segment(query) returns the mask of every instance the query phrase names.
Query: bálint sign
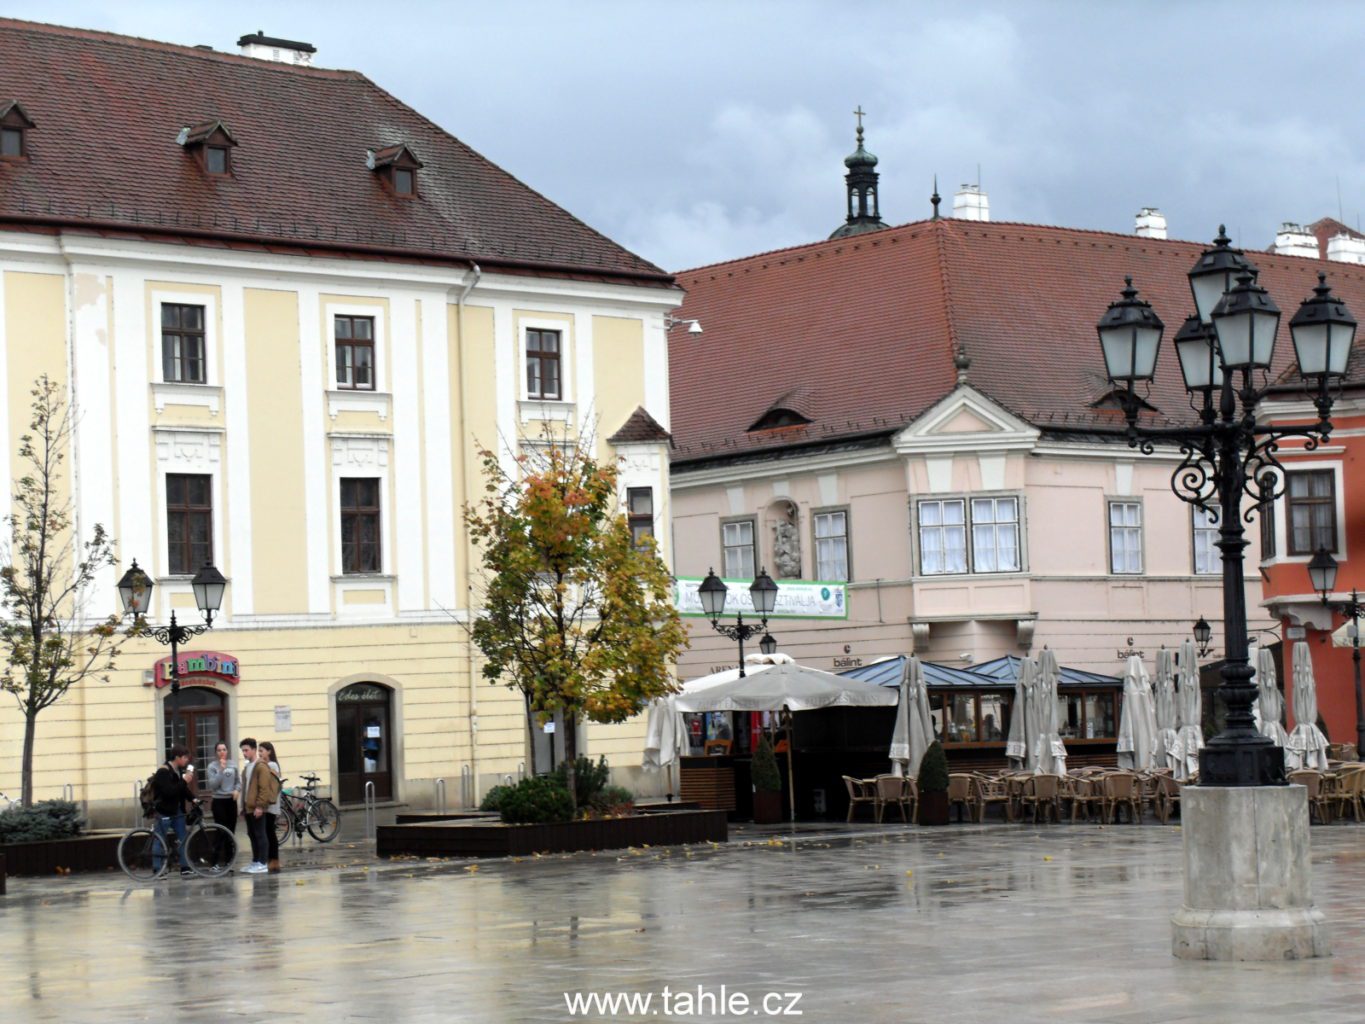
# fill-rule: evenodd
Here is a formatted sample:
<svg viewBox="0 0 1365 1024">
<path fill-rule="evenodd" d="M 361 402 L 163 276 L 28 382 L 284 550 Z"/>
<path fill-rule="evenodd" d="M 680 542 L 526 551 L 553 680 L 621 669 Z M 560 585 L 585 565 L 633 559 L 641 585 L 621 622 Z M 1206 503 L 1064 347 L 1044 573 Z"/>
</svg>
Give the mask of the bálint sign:
<svg viewBox="0 0 1365 1024">
<path fill-rule="evenodd" d="M 180 654 L 177 670 L 182 683 L 189 681 L 189 677 L 194 677 L 193 682 L 214 685 L 222 681 L 236 686 L 240 681 L 238 660 L 233 655 L 209 651 L 193 651 Z M 158 689 L 171 683 L 170 671 L 171 657 L 166 657 L 157 661 L 154 666 L 153 685 Z"/>
</svg>

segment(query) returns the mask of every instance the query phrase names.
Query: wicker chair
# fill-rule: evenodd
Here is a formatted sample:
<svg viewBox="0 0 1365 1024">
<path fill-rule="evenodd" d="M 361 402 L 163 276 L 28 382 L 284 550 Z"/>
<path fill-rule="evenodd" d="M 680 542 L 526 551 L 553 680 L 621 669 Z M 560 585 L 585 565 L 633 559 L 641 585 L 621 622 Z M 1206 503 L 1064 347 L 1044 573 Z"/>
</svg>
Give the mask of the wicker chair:
<svg viewBox="0 0 1365 1024">
<path fill-rule="evenodd" d="M 1050 811 L 1053 822 L 1060 821 L 1060 802 L 1062 778 L 1051 774 L 1036 774 L 1027 782 L 1023 797 L 1024 806 L 1032 808 L 1033 821 L 1037 823 L 1041 809 L 1045 818 Z"/>
<path fill-rule="evenodd" d="M 1013 821 L 1011 796 L 1003 776 L 974 773 L 975 794 L 978 813 L 978 821 L 984 821 L 987 808 L 993 804 L 1003 805 L 1005 820 Z"/>
<path fill-rule="evenodd" d="M 1079 813 L 1084 811 L 1087 820 L 1102 810 L 1103 795 L 1099 787 L 1098 776 L 1093 774 L 1069 776 L 1063 782 L 1063 799 L 1070 801 L 1072 824 L 1076 821 Z"/>
<path fill-rule="evenodd" d="M 1320 824 L 1329 824 L 1331 820 L 1333 797 L 1326 790 L 1322 773 L 1315 770 L 1302 769 L 1289 773 L 1288 780 L 1291 784 L 1304 785 L 1307 791 L 1310 815 L 1316 814 Z"/>
<path fill-rule="evenodd" d="M 843 779 L 847 788 L 849 800 L 849 807 L 846 821 L 851 822 L 857 807 L 862 803 L 868 806 L 873 810 L 875 818 L 877 799 L 875 793 L 868 792 L 868 786 L 864 781 L 845 775 Z"/>
<path fill-rule="evenodd" d="M 977 813 L 976 789 L 974 777 L 967 773 L 950 773 L 949 778 L 948 798 L 950 811 L 954 806 L 958 807 L 958 820 L 962 821 L 964 812 L 968 821 L 975 820 Z"/>
<path fill-rule="evenodd" d="M 1112 823 L 1116 822 L 1119 808 L 1124 807 L 1128 808 L 1130 824 L 1140 823 L 1142 814 L 1141 809 L 1141 796 L 1138 776 L 1130 772 L 1112 772 L 1102 777 L 1103 809 L 1104 821 Z"/>
<path fill-rule="evenodd" d="M 883 821 L 886 808 L 891 805 L 897 807 L 907 823 L 912 820 L 909 812 L 911 800 L 906 778 L 890 774 L 876 776 L 873 783 L 875 819 L 879 824 Z"/>
<path fill-rule="evenodd" d="M 1171 775 L 1156 775 L 1157 789 L 1154 805 L 1155 812 L 1162 824 L 1167 824 L 1173 811 L 1179 807 L 1181 792 L 1181 783 Z"/>
<path fill-rule="evenodd" d="M 1349 808 L 1353 821 L 1360 822 L 1365 813 L 1365 765 L 1353 763 L 1342 768 L 1339 775 L 1336 816 L 1344 817 Z"/>
</svg>

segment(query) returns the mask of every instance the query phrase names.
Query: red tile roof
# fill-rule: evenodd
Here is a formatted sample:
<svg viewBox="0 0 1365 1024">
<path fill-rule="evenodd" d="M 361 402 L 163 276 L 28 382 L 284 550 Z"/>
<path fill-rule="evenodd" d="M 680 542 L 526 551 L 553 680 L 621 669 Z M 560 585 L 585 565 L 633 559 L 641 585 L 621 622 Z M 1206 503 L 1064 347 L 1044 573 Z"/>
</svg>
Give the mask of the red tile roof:
<svg viewBox="0 0 1365 1024">
<path fill-rule="evenodd" d="M 592 229 L 354 71 L 308 68 L 98 32 L 0 19 L 0 104 L 16 99 L 35 123 L 26 140 L 28 160 L 0 162 L 0 224 L 52 224 L 394 254 L 520 269 L 590 275 L 660 284 L 670 281 L 668 274 Z M 230 176 L 209 176 L 175 140 L 182 128 L 221 120 L 237 142 Z M 366 164 L 366 152 L 408 144 L 424 163 L 416 199 L 396 197 Z"/>
<path fill-rule="evenodd" d="M 1045 430 L 1121 428 L 1122 416 L 1110 403 L 1092 407 L 1110 391 L 1094 327 L 1109 303 L 1118 298 L 1127 273 L 1167 325 L 1157 377 L 1148 399 L 1165 421 L 1192 417 L 1170 340 L 1193 307 L 1186 274 L 1207 243 L 1158 240 L 1102 232 L 1022 224 L 944 219 L 912 223 L 849 239 L 831 240 L 680 272 L 676 277 L 688 296 L 676 316 L 700 319 L 705 333 L 670 336 L 671 411 L 676 461 L 701 460 L 890 431 L 918 416 L 957 384 L 953 356 L 959 345 L 971 360 L 967 381 L 1002 406 Z M 1365 267 L 1254 252 L 1248 254 L 1283 313 L 1275 374 L 1293 361 L 1287 323 L 1322 271 L 1358 317 L 1365 321 Z M 747 431 L 776 400 L 800 387 L 810 424 L 776 431 Z"/>
<path fill-rule="evenodd" d="M 612 444 L 651 442 L 668 442 L 671 438 L 669 432 L 640 405 L 635 410 L 620 428 L 607 441 Z"/>
</svg>

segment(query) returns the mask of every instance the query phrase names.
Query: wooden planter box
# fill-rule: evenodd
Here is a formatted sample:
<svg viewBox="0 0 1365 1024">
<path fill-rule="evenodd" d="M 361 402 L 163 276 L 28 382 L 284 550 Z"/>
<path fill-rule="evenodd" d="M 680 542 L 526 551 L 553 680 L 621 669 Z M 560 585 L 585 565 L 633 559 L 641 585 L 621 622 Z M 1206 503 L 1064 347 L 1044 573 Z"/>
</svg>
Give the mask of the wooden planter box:
<svg viewBox="0 0 1365 1024">
<path fill-rule="evenodd" d="M 644 845 L 657 846 L 705 842 L 723 842 L 729 837 L 725 811 L 718 810 L 685 810 L 611 819 L 548 824 L 506 825 L 500 822 L 466 821 L 378 826 L 376 849 L 377 856 L 472 857 L 527 856 L 534 854 L 616 849 Z"/>
<path fill-rule="evenodd" d="M 4 856 L 6 873 L 11 876 L 27 875 L 31 876 L 54 875 L 59 867 L 75 872 L 101 871 L 118 868 L 117 849 L 124 832 L 93 833 L 70 838 L 0 845 L 0 853 Z"/>
</svg>

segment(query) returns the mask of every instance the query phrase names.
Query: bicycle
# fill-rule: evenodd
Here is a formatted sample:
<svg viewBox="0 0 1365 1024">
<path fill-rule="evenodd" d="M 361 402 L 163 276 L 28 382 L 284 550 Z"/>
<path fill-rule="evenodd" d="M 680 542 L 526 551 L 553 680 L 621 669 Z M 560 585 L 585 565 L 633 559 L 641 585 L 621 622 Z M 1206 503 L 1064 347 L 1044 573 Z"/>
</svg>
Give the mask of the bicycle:
<svg viewBox="0 0 1365 1024">
<path fill-rule="evenodd" d="M 184 842 L 185 858 L 191 870 L 200 877 L 217 878 L 230 872 L 236 859 L 237 849 L 235 837 L 228 829 L 213 822 L 205 822 L 202 808 L 196 800 L 194 807 L 186 814 L 187 834 Z M 119 864 L 126 874 L 136 881 L 154 881 L 166 875 L 173 863 L 179 864 L 180 839 L 173 829 L 168 829 L 164 836 L 153 828 L 142 827 L 130 830 L 119 842 L 117 853 Z"/>
<path fill-rule="evenodd" d="M 316 774 L 304 774 L 305 785 L 299 791 L 283 790 L 281 794 L 280 811 L 275 824 L 277 841 L 284 844 L 292 834 L 301 840 L 305 830 L 318 842 L 325 843 L 333 841 L 339 834 L 341 822 L 340 811 L 332 801 L 316 795 L 319 779 Z"/>
</svg>

